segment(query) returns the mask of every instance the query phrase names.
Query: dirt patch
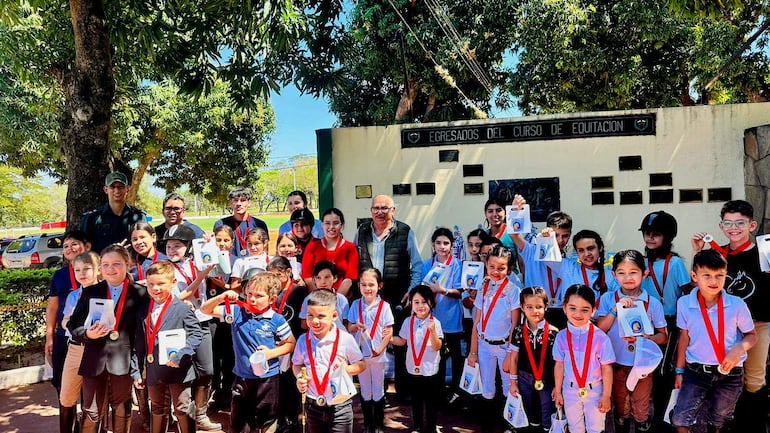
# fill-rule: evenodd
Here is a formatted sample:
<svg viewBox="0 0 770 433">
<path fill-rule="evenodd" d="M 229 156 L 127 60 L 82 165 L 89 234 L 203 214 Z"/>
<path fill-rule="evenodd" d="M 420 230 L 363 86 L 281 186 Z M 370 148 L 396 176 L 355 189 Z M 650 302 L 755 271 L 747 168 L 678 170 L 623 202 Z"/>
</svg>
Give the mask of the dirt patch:
<svg viewBox="0 0 770 433">
<path fill-rule="evenodd" d="M 45 361 L 44 354 L 45 340 L 41 338 L 32 341 L 26 345 L 22 346 L 0 346 L 0 371 L 2 371 L 31 366 L 43 365 Z"/>
</svg>

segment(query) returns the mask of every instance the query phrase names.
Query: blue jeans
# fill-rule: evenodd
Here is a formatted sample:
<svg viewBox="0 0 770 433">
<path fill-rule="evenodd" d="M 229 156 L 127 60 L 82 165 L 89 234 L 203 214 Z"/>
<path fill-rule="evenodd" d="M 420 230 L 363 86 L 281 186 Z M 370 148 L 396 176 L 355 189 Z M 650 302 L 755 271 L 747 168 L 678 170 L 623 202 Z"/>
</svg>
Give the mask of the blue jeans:
<svg viewBox="0 0 770 433">
<path fill-rule="evenodd" d="M 539 391 L 535 390 L 534 385 L 535 380 L 533 375 L 527 372 L 519 371 L 519 391 L 523 400 L 525 411 L 531 424 L 537 424 L 537 418 L 540 417 L 543 429 L 550 429 L 551 425 L 551 415 L 556 411 L 554 403 L 551 395 L 554 387 L 553 383 L 549 383 L 549 381 L 544 382 L 544 388 Z M 536 407 L 534 403 L 536 392 L 539 397 L 540 406 Z"/>
<path fill-rule="evenodd" d="M 699 411 L 703 405 L 707 405 L 706 415 L 708 424 L 720 429 L 732 416 L 737 401 L 743 387 L 743 367 L 735 367 L 726 376 L 716 371 L 716 366 L 706 366 L 699 364 L 688 364 L 684 374 L 682 384 L 672 418 L 672 425 L 679 427 L 689 427 L 695 425 Z"/>
</svg>

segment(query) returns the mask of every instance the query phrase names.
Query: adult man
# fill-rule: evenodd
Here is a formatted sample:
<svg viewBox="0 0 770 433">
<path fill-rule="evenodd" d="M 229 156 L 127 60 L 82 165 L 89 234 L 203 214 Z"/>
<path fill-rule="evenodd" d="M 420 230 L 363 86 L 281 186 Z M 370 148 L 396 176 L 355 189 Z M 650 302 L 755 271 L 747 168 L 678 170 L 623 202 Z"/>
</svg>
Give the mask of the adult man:
<svg viewBox="0 0 770 433">
<path fill-rule="evenodd" d="M 93 210 L 84 213 L 81 225 L 81 230 L 86 233 L 91 241 L 93 250 L 99 253 L 107 246 L 116 243 L 129 242 L 130 238 L 129 227 L 139 221 L 146 221 L 145 212 L 126 203 L 126 197 L 130 187 L 127 177 L 121 172 L 111 172 L 105 178 L 103 190 L 108 198 L 108 203 Z"/>
<path fill-rule="evenodd" d="M 262 228 L 265 232 L 269 233 L 267 225 L 261 220 L 249 215 L 248 208 L 250 205 L 251 193 L 248 188 L 240 187 L 236 187 L 229 193 L 230 206 L 233 211 L 233 215 L 218 220 L 214 225 L 214 229 L 224 224 L 230 226 L 234 231 L 236 238 L 231 252 L 237 256 L 247 255 L 247 232 L 253 228 Z"/>
<path fill-rule="evenodd" d="M 421 282 L 421 273 L 422 261 L 417 247 L 414 233 L 408 225 L 394 219 L 396 208 L 392 198 L 385 195 L 379 195 L 373 198 L 371 208 L 372 222 L 363 224 L 359 227 L 354 241 L 358 248 L 360 269 L 371 267 L 377 268 L 382 273 L 383 281 L 382 296 L 394 309 L 395 324 L 394 329 L 399 329 L 403 321 L 409 314 L 400 307 L 406 302 L 408 290 Z M 405 363 L 406 349 L 398 346 L 394 351 L 396 361 L 395 368 L 396 389 L 403 398 L 409 394 Z"/>
<path fill-rule="evenodd" d="M 157 247 L 160 252 L 165 253 L 165 242 L 162 237 L 168 229 L 173 226 L 178 224 L 182 224 L 190 228 L 194 231 L 196 238 L 202 238 L 205 232 L 196 225 L 184 219 L 186 211 L 186 205 L 184 197 L 174 191 L 164 197 L 162 210 L 165 220 L 162 224 L 155 226 L 155 230 L 157 239 Z"/>
</svg>

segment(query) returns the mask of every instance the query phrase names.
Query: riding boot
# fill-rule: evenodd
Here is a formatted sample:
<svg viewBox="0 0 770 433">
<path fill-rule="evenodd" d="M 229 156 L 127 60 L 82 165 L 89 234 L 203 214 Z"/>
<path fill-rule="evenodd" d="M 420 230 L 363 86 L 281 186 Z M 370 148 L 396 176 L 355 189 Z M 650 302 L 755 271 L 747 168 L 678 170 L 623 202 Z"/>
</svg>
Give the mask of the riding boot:
<svg viewBox="0 0 770 433">
<path fill-rule="evenodd" d="M 373 402 L 373 419 L 374 433 L 384 433 L 384 418 L 385 400 L 384 396 L 382 399 Z"/>
<path fill-rule="evenodd" d="M 615 421 L 615 433 L 629 433 L 630 431 L 631 423 L 631 419 L 629 418 L 616 418 Z"/>
<path fill-rule="evenodd" d="M 364 400 L 362 397 L 361 403 L 361 407 L 363 414 L 364 429 L 364 433 L 372 433 L 374 427 L 373 422 L 373 401 L 369 400 Z"/>
<path fill-rule="evenodd" d="M 207 386 L 194 386 L 193 390 L 194 394 L 195 408 L 195 415 L 196 429 L 204 431 L 218 431 L 222 430 L 222 425 L 211 421 L 207 414 L 209 394 L 209 390 Z"/>
<path fill-rule="evenodd" d="M 76 416 L 76 406 L 59 406 L 59 423 L 60 433 L 73 433 L 75 424 Z"/>
<path fill-rule="evenodd" d="M 153 414 L 151 417 L 151 433 L 166 433 L 167 415 L 157 415 Z"/>
<path fill-rule="evenodd" d="M 144 431 L 149 431 L 151 418 L 149 404 L 148 391 L 146 387 L 140 388 L 135 388 L 136 396 L 139 410 L 142 422 L 142 427 Z"/>
<path fill-rule="evenodd" d="M 130 431 L 132 408 L 132 401 L 130 399 L 113 407 L 112 421 L 113 429 L 113 433 L 129 433 Z"/>
</svg>

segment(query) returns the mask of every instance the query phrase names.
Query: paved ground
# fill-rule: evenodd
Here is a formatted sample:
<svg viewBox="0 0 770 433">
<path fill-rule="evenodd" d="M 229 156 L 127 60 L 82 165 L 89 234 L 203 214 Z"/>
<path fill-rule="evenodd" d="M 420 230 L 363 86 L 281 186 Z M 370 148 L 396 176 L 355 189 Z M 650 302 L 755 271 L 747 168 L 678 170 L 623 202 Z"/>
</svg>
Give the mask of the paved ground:
<svg viewBox="0 0 770 433">
<path fill-rule="evenodd" d="M 53 433 L 58 431 L 58 404 L 55 393 L 51 385 L 47 382 L 18 387 L 0 391 L 0 432 L 7 433 L 35 433 L 44 432 Z M 470 422 L 473 417 L 472 411 L 460 409 L 440 413 L 439 422 L 441 433 L 455 432 L 460 433 L 469 433 L 481 431 L 477 425 Z M 386 408 L 386 433 L 411 432 L 411 417 L 409 408 L 393 404 Z M 132 432 L 142 432 L 138 413 L 135 409 L 132 427 Z M 227 426 L 228 413 L 219 413 L 211 417 Z M 356 424 L 353 431 L 358 432 L 362 431 L 360 414 L 356 404 Z M 393 394 L 388 394 L 389 401 L 394 401 Z"/>
</svg>

